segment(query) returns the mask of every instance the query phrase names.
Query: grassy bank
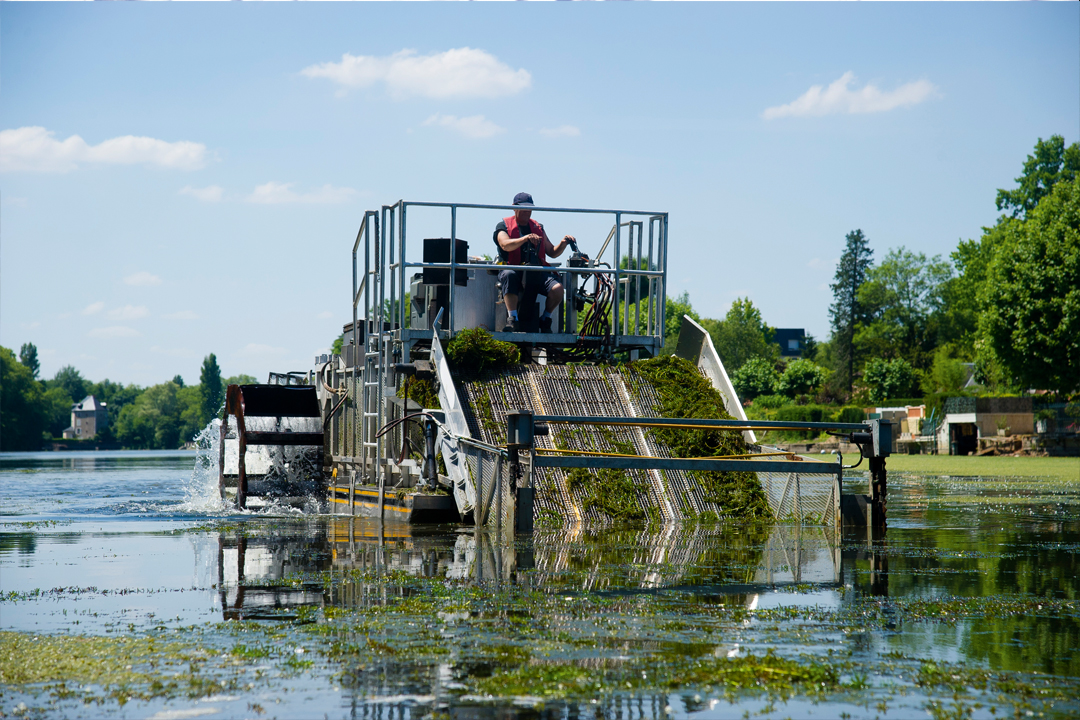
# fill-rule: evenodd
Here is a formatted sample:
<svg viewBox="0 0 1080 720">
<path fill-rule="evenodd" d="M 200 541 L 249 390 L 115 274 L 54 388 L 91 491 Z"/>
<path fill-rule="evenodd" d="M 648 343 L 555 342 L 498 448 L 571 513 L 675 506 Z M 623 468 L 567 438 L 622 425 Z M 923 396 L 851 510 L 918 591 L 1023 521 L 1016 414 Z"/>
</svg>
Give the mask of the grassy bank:
<svg viewBox="0 0 1080 720">
<path fill-rule="evenodd" d="M 960 476 L 1009 477 L 1043 478 L 1061 481 L 1075 481 L 1080 484 L 1080 458 L 1034 457 L 957 456 L 939 455 L 893 455 L 888 458 L 886 468 L 891 471 Z"/>
</svg>

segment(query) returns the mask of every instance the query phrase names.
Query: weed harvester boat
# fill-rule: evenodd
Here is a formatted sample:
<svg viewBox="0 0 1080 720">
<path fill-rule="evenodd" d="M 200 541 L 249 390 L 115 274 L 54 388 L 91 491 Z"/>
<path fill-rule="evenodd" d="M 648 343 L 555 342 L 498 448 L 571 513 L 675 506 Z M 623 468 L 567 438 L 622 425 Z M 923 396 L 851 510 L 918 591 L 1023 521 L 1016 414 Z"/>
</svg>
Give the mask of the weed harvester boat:
<svg viewBox="0 0 1080 720">
<path fill-rule="evenodd" d="M 706 330 L 684 316 L 673 359 L 663 357 L 669 240 L 667 212 L 536 207 L 531 210 L 552 223 L 571 219 L 578 238 L 594 238 L 599 249 L 593 258 L 575 249 L 565 266 L 505 265 L 471 253 L 461 230 L 485 234 L 515 206 L 400 201 L 365 213 L 352 248 L 352 322 L 346 325 L 341 353 L 320 358 L 312 378 L 323 435 L 323 468 L 329 512 L 415 522 L 459 521 L 527 531 L 536 523 L 555 526 L 647 520 L 661 523 L 739 517 L 747 512 L 839 528 L 841 522 L 883 527 L 885 518 L 885 459 L 893 448 L 890 422 L 839 423 L 749 421 Z M 841 496 L 844 459 L 803 457 L 759 445 L 755 433 L 766 430 L 832 431 L 846 436 L 868 460 L 872 478 L 869 496 Z M 551 332 L 538 332 L 539 298 L 523 293 L 519 300 L 519 332 L 509 332 L 497 281 L 500 270 L 556 273 L 566 299 L 553 311 Z M 522 362 L 477 372 L 484 363 L 455 360 L 462 343 L 477 343 L 480 330 L 486 340 L 515 344 Z M 706 418 L 677 411 L 689 394 L 710 399 Z"/>
</svg>

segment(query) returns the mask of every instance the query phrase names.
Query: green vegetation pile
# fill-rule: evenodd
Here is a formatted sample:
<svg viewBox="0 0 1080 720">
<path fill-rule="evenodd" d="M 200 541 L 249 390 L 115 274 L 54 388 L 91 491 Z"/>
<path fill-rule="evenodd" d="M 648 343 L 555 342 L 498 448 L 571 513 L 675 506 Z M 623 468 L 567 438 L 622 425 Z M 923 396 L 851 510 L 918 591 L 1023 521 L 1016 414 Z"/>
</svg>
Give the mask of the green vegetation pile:
<svg viewBox="0 0 1080 720">
<path fill-rule="evenodd" d="M 496 340 L 486 331 L 480 328 L 461 330 L 448 344 L 446 348 L 447 360 L 455 376 L 465 379 L 474 379 L 490 371 L 500 370 L 521 363 L 520 350 L 515 344 Z"/>
<path fill-rule="evenodd" d="M 600 512 L 617 522 L 632 522 L 646 519 L 646 512 L 639 499 L 639 489 L 629 472 L 610 469 L 599 469 L 594 472 L 584 468 L 576 468 L 569 471 L 567 478 L 567 487 L 572 491 L 583 491 L 586 495 L 581 507 L 587 512 L 593 510 Z"/>
<path fill-rule="evenodd" d="M 422 408 L 433 409 L 437 409 L 441 408 L 438 394 L 432 381 L 427 379 L 419 379 L 411 377 L 405 381 L 402 392 L 398 396 L 402 395 L 415 402 Z"/>
<path fill-rule="evenodd" d="M 637 377 L 651 384 L 660 398 L 657 407 L 642 409 L 648 413 L 667 418 L 733 419 L 724 406 L 724 398 L 692 363 L 675 356 L 667 356 L 631 363 L 625 366 L 627 379 L 633 385 Z M 728 516 L 764 518 L 769 516 L 768 502 L 757 475 L 749 472 L 691 472 L 706 492 L 705 499 L 718 504 Z M 723 430 L 653 429 L 648 431 L 678 458 L 692 458 L 746 454 L 749 449 L 740 431 Z"/>
</svg>

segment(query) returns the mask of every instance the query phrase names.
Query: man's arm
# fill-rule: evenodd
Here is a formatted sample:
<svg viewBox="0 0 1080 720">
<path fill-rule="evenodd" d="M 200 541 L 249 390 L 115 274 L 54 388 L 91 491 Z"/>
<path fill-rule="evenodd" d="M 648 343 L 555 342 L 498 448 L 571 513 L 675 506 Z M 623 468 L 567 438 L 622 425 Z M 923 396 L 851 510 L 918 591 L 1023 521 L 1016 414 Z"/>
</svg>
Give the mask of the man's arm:
<svg viewBox="0 0 1080 720">
<path fill-rule="evenodd" d="M 576 242 L 576 239 L 572 236 L 566 235 L 558 245 L 554 246 L 547 237 L 545 232 L 544 242 L 545 241 L 547 245 L 546 254 L 550 257 L 559 257 L 564 252 L 566 247 L 572 242 Z"/>
<path fill-rule="evenodd" d="M 502 249 L 507 252 L 511 252 L 519 248 L 527 242 L 531 242 L 535 244 L 541 240 L 540 236 L 531 233 L 519 238 L 511 239 L 506 231 L 499 231 L 497 238 L 497 242 Z"/>
</svg>

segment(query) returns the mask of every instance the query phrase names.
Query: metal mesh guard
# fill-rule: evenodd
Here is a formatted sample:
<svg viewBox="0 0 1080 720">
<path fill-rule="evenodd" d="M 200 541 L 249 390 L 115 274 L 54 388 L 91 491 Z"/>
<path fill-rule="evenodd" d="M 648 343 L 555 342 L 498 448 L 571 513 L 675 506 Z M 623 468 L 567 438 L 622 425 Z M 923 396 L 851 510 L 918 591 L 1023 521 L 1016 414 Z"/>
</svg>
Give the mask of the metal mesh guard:
<svg viewBox="0 0 1080 720">
<path fill-rule="evenodd" d="M 839 493 L 837 477 L 831 474 L 789 473 L 771 473 L 759 472 L 758 476 L 766 493 L 770 507 L 776 519 L 780 521 L 791 521 L 808 524 L 836 525 L 839 506 Z"/>
<path fill-rule="evenodd" d="M 512 490 L 513 486 L 509 471 L 509 463 L 505 461 L 501 454 L 473 444 L 463 438 L 459 443 L 459 451 L 464 457 L 477 494 L 474 520 L 476 524 L 492 527 L 514 527 L 514 498 Z"/>
</svg>

